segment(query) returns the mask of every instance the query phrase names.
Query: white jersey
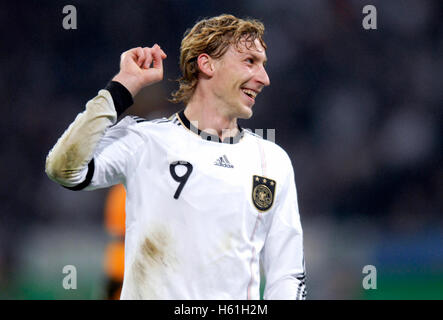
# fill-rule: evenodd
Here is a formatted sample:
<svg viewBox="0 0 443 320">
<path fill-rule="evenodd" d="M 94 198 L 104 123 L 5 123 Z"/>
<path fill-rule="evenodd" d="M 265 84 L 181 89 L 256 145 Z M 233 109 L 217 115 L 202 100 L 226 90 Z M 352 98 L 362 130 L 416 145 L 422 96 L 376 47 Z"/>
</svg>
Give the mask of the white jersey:
<svg viewBox="0 0 443 320">
<path fill-rule="evenodd" d="M 124 184 L 126 191 L 125 271 L 121 299 L 259 299 L 260 267 L 261 262 L 266 279 L 264 299 L 305 299 L 305 277 L 303 253 L 303 238 L 297 201 L 297 196 L 292 165 L 287 153 L 274 143 L 263 139 L 247 130 L 243 130 L 228 143 L 219 141 L 217 137 L 198 131 L 180 112 L 167 119 L 148 121 L 135 117 L 126 117 L 117 124 L 107 129 L 95 148 L 92 159 L 83 171 L 82 179 L 86 176 L 87 183 L 82 185 L 87 191 L 120 183 Z"/>
</svg>

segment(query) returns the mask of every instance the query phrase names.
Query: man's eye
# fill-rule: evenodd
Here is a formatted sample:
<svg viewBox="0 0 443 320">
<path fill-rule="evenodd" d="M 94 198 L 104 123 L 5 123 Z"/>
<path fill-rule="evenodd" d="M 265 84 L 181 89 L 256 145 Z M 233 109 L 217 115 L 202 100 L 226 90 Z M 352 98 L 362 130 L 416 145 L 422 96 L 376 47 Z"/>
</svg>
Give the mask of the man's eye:
<svg viewBox="0 0 443 320">
<path fill-rule="evenodd" d="M 255 61 L 251 58 L 247 58 L 246 61 L 251 64 L 255 63 L 253 62 Z"/>
</svg>

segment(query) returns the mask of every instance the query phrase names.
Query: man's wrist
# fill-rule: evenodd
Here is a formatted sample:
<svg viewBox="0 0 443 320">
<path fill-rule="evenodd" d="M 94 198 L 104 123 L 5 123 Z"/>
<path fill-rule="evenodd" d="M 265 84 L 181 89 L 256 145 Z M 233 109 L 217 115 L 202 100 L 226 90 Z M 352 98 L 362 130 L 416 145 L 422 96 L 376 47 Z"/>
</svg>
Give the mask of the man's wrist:
<svg viewBox="0 0 443 320">
<path fill-rule="evenodd" d="M 136 95 L 140 90 L 141 89 L 138 82 L 140 82 L 134 77 L 123 74 L 119 73 L 113 77 L 112 81 L 118 82 L 124 86 L 130 93 L 132 97 L 135 97 Z"/>
<path fill-rule="evenodd" d="M 105 89 L 109 91 L 112 97 L 115 109 L 117 113 L 117 116 L 119 116 L 127 109 L 133 104 L 133 98 L 130 91 L 121 83 L 112 79 L 107 85 Z"/>
</svg>

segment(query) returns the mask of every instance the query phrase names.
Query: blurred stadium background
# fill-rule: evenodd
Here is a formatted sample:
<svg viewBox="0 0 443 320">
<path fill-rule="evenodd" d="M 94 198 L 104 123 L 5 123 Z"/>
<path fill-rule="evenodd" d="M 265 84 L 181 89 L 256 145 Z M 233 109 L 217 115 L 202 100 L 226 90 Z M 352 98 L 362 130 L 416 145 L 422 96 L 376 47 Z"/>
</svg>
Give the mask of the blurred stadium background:
<svg viewBox="0 0 443 320">
<path fill-rule="evenodd" d="M 41 1 L 0 2 L 1 49 L 0 54 L 0 91 L 2 98 L 0 158 L 0 299 L 106 299 L 110 271 L 104 266 L 106 249 L 115 238 L 105 224 L 105 205 L 109 190 L 90 192 L 70 192 L 48 180 L 44 171 L 45 157 L 58 138 L 84 107 L 118 70 L 119 55 L 128 48 L 159 43 L 168 55 L 165 65 L 165 80 L 141 92 L 130 112 L 150 119 L 169 115 L 183 107 L 166 102 L 170 92 L 177 87 L 173 80 L 179 76 L 178 59 L 180 41 L 185 30 L 201 18 L 225 13 L 258 18 L 265 22 L 271 84 L 257 100 L 253 119 L 240 123 L 247 128 L 276 128 L 276 141 L 289 152 L 295 168 L 306 253 L 308 299 L 443 299 L 443 164 L 442 160 L 443 42 L 443 2 L 426 0 L 355 1 L 351 0 L 143 1 Z M 369 31 L 362 29 L 362 7 L 367 4 L 375 5 L 378 13 L 378 29 Z M 69 3 L 77 8 L 78 30 L 64 30 L 62 8 Z M 64 265 L 77 266 L 78 290 L 63 290 Z M 362 269 L 366 264 L 377 267 L 377 290 L 364 290 Z"/>
</svg>

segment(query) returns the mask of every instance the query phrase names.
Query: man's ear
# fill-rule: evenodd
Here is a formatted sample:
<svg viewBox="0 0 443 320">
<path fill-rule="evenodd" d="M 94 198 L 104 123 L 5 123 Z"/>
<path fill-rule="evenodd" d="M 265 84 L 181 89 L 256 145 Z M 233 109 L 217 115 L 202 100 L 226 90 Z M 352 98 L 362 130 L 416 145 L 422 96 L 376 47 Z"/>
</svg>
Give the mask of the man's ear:
<svg viewBox="0 0 443 320">
<path fill-rule="evenodd" d="M 197 59 L 198 66 L 201 73 L 209 77 L 213 77 L 211 76 L 213 75 L 215 70 L 214 65 L 214 61 L 208 54 L 204 53 L 203 53 L 199 55 Z"/>
</svg>

